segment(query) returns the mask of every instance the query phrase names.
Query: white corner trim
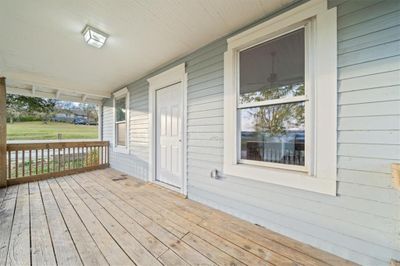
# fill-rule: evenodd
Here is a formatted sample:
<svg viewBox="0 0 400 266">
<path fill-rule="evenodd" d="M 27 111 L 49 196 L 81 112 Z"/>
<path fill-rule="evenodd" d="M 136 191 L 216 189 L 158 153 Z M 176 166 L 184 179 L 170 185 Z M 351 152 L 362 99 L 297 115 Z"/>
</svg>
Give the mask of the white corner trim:
<svg viewBox="0 0 400 266">
<path fill-rule="evenodd" d="M 148 79 L 149 87 L 149 166 L 148 181 L 156 183 L 165 186 L 186 196 L 187 194 L 187 76 L 185 62 Z M 182 128 L 183 132 L 182 146 L 183 155 L 182 170 L 183 182 L 179 191 L 167 185 L 165 185 L 155 180 L 156 164 L 155 165 L 156 159 L 156 133 L 155 129 L 156 113 L 156 91 L 162 88 L 172 85 L 177 83 L 182 83 L 183 93 Z"/>
<path fill-rule="evenodd" d="M 119 153 L 129 154 L 130 152 L 129 148 L 130 144 L 130 98 L 129 91 L 126 86 L 125 88 L 124 88 L 113 93 L 113 130 L 112 149 L 113 151 Z M 123 97 L 124 96 L 126 96 L 126 146 L 121 146 L 117 145 L 116 140 L 116 116 L 115 105 L 116 99 Z"/>
<path fill-rule="evenodd" d="M 312 0 L 285 13 L 271 19 L 228 39 L 228 48 L 224 55 L 224 165 L 223 170 L 224 174 L 295 188 L 331 195 L 336 195 L 337 166 L 337 36 L 337 19 L 336 8 L 327 9 L 327 0 Z M 238 57 L 240 51 L 280 35 L 292 29 L 305 24 L 308 20 L 312 22 L 309 30 L 312 37 L 308 44 L 312 50 L 309 65 L 306 65 L 306 71 L 311 71 L 306 76 L 306 84 L 310 99 L 309 116 L 308 129 L 312 144 L 306 146 L 311 154 L 307 172 L 295 171 L 262 166 L 257 166 L 238 163 L 237 106 L 237 94 L 239 81 L 238 76 Z"/>
</svg>

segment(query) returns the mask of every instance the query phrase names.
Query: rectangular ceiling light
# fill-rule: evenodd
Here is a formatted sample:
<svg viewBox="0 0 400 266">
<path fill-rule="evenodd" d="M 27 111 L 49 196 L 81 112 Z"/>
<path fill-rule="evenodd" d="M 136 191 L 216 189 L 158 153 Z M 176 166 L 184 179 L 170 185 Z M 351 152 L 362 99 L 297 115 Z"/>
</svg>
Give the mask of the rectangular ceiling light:
<svg viewBox="0 0 400 266">
<path fill-rule="evenodd" d="M 97 48 L 101 48 L 105 43 L 109 35 L 95 28 L 88 25 L 86 25 L 86 26 L 82 32 L 82 34 L 84 37 L 85 42 L 90 45 Z"/>
</svg>

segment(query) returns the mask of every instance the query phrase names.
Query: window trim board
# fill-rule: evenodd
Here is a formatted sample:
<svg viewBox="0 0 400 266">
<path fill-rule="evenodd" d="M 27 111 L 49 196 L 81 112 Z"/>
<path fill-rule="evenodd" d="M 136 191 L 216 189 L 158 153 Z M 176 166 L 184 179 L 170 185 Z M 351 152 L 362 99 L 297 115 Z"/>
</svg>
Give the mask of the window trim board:
<svg viewBox="0 0 400 266">
<path fill-rule="evenodd" d="M 224 174 L 256 180 L 289 187 L 296 188 L 331 195 L 336 195 L 336 191 L 337 107 L 337 63 L 336 8 L 327 9 L 327 0 L 312 0 L 304 4 L 228 39 L 228 48 L 224 55 L 224 166 L 223 170 Z M 310 157 L 305 160 L 312 162 L 308 166 L 308 173 L 294 171 L 293 167 L 264 167 L 253 165 L 247 165 L 239 163 L 238 145 L 238 100 L 239 68 L 238 59 L 240 51 L 284 34 L 306 25 L 306 21 L 311 19 L 314 21 L 305 27 L 306 32 L 311 33 L 312 38 L 306 39 L 306 56 L 310 56 L 310 60 L 306 60 L 305 71 L 309 71 L 305 76 L 306 89 L 305 96 L 309 102 L 306 106 L 309 110 L 305 110 L 306 115 L 312 113 L 311 117 L 306 117 L 306 126 L 307 136 L 311 136 L 315 145 L 306 140 L 306 149 L 311 150 L 305 155 Z M 319 94 L 312 88 L 324 88 L 324 92 Z M 307 54 L 312 49 L 311 56 Z M 319 32 L 315 29 L 324 29 Z M 312 86 L 311 91 L 307 90 Z"/>
</svg>

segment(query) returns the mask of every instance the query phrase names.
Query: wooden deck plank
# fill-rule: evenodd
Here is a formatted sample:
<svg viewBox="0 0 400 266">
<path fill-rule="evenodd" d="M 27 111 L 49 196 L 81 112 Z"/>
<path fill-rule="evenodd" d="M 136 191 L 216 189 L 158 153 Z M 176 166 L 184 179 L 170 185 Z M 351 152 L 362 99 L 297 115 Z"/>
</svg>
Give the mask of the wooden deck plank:
<svg viewBox="0 0 400 266">
<path fill-rule="evenodd" d="M 103 183 L 94 175 L 89 179 L 84 179 L 86 183 L 91 181 L 95 183 L 94 185 L 114 204 L 144 227 L 147 230 L 158 238 L 174 252 L 188 263 L 192 265 L 209 265 L 213 263 L 201 254 L 171 233 L 151 219 L 152 217 L 148 217 L 142 213 L 132 205 L 133 200 L 129 197 L 114 188 L 115 184 L 113 183 Z M 139 210 L 143 207 L 139 206 Z M 88 178 L 91 175 L 87 175 Z"/>
<path fill-rule="evenodd" d="M 89 194 L 117 221 L 131 234 L 151 253 L 157 258 L 162 254 L 167 251 L 168 248 L 159 240 L 154 236 L 146 230 L 134 220 L 118 208 L 112 204 L 105 198 L 103 194 L 95 190 L 89 192 L 91 187 L 88 182 L 83 182 L 81 184 L 88 194 Z M 79 178 L 75 177 L 71 177 L 76 179 L 79 183 Z"/>
<path fill-rule="evenodd" d="M 44 266 L 47 265 L 56 265 L 56 260 L 50 234 L 42 200 L 41 193 L 37 182 L 32 182 L 34 183 L 29 183 L 29 194 L 31 229 L 31 247 L 32 265 Z"/>
<path fill-rule="evenodd" d="M 152 202 L 140 195 L 139 190 L 145 187 L 136 187 L 132 184 L 128 184 L 129 180 L 122 180 L 113 184 L 117 185 L 116 191 L 122 191 L 124 195 L 130 196 L 134 202 L 144 209 L 154 209 L 152 210 L 168 219 L 172 220 L 188 231 L 192 232 L 209 243 L 213 243 L 215 247 L 218 247 L 219 251 L 227 253 L 231 256 L 244 263 L 251 265 L 264 265 L 268 262 L 259 257 L 222 238 L 217 235 L 202 228 L 191 222 L 186 220 L 175 213 L 170 212 L 164 208 L 160 207 L 157 202 Z M 278 254 L 271 258 L 274 262 L 279 256 L 279 263 L 291 263 L 292 261 L 281 257 Z M 103 180 L 105 182 L 109 182 L 106 176 L 100 174 L 95 176 L 97 181 Z"/>
<path fill-rule="evenodd" d="M 164 188 L 135 179 L 111 181 L 111 177 L 122 174 L 114 169 L 107 169 L 61 178 L 8 187 L 0 191 L 0 265 L 135 265 L 320 265 L 354 265 L 354 264 L 331 254 L 234 217 L 196 202 L 186 199 Z"/>
<path fill-rule="evenodd" d="M 280 240 L 284 240 L 285 244 L 287 238 L 274 232 L 269 232 L 263 228 L 260 229 L 265 233 L 261 237 L 259 234 L 249 230 L 249 228 L 254 229 L 259 228 L 259 227 L 242 220 L 192 201 L 188 201 L 179 197 L 174 196 L 163 188 L 152 184 L 148 191 L 152 193 L 156 193 L 158 197 L 163 199 L 163 202 L 175 205 L 174 207 L 170 207 L 180 212 L 181 214 L 185 212 L 189 213 L 192 212 L 197 216 L 201 215 L 203 219 L 199 224 L 200 226 L 211 229 L 212 221 L 221 221 L 215 225 L 220 228 L 222 227 L 232 234 L 232 233 L 237 234 L 249 240 L 274 251 L 280 254 L 284 254 L 289 258 L 300 263 L 312 265 L 330 264 L 326 262 L 331 260 L 331 263 L 336 263 L 338 258 L 337 256 L 318 250 L 310 246 L 300 243 L 301 244 L 293 247 L 292 239 L 288 239 L 289 246 L 280 243 Z M 185 214 L 185 217 L 189 215 L 191 214 Z M 343 262 L 353 264 L 347 261 Z M 304 246 L 304 250 L 300 246 Z M 267 232 L 273 234 L 266 234 Z"/>
<path fill-rule="evenodd" d="M 234 228 L 233 232 L 254 242 L 260 245 L 268 248 L 300 263 L 311 265 L 329 264 L 334 265 L 338 264 L 345 265 L 354 265 L 354 263 L 343 259 L 327 252 L 318 249 L 311 246 L 289 238 L 272 231 L 245 221 L 199 203 L 179 197 L 175 196 L 175 193 L 171 193 L 167 189 L 151 184 L 150 188 L 146 187 L 147 193 L 153 193 L 157 195 L 158 201 L 169 205 L 166 209 L 177 209 L 170 206 L 173 205 L 178 205 L 177 211 L 180 215 L 184 212 L 192 213 L 203 218 L 203 223 L 209 221 L 221 221 L 220 227 L 223 227 L 227 224 L 231 224 L 230 230 Z M 102 176 L 114 176 L 121 173 L 113 169 L 107 169 L 100 173 Z M 129 181 L 134 183 L 136 181 L 130 178 Z M 130 187 L 135 185 L 128 185 Z"/>
<path fill-rule="evenodd" d="M 171 219 L 184 228 L 200 237 L 204 240 L 215 245 L 221 253 L 226 253 L 244 263 L 251 265 L 265 265 L 267 262 L 279 264 L 290 264 L 294 262 L 278 254 L 263 250 L 258 254 L 254 254 L 245 249 L 241 248 L 239 244 L 246 245 L 242 243 L 246 240 L 235 237 L 235 241 L 242 240 L 239 242 L 232 242 L 213 233 L 185 219 L 178 214 L 171 212 L 168 208 L 164 208 L 162 204 L 167 202 L 152 200 L 153 197 L 148 197 L 139 190 L 148 188 L 144 186 L 137 187 L 129 183 L 133 181 L 129 180 L 123 180 L 116 183 L 119 185 L 118 191 L 124 191 L 124 194 L 129 194 L 134 198 L 135 202 L 139 202 L 142 207 L 149 208 L 169 219 Z M 104 179 L 106 182 L 108 177 L 102 174 L 97 175 L 97 180 Z M 129 186 L 129 192 L 127 189 Z"/>
<path fill-rule="evenodd" d="M 9 246 L 6 265 L 30 265 L 31 261 L 30 256 L 30 227 L 29 222 L 30 224 L 29 203 L 29 195 L 28 184 L 19 185 L 13 224 L 12 226 Z"/>
<path fill-rule="evenodd" d="M 108 263 L 101 252 L 96 243 L 87 230 L 85 226 L 81 220 L 71 204 L 61 189 L 56 181 L 53 179 L 47 181 L 53 194 L 55 198 L 66 223 L 69 229 L 70 233 L 84 265 L 90 265 L 97 266 L 108 265 Z"/>
<path fill-rule="evenodd" d="M 1 206 L 4 199 L 6 195 L 7 188 L 5 186 L 4 188 L 0 188 L 0 206 Z"/>
<path fill-rule="evenodd" d="M 325 262 L 321 260 L 308 255 L 267 238 L 254 233 L 249 234 L 249 230 L 241 229 L 236 224 L 232 225 L 229 221 L 233 220 L 230 215 L 227 222 L 225 216 L 223 217 L 219 215 L 219 211 L 209 212 L 209 210 L 204 211 L 204 205 L 199 208 L 199 204 L 191 204 L 194 202 L 184 202 L 178 197 L 173 197 L 163 188 L 152 185 L 150 191 L 153 193 L 157 193 L 158 197 L 162 198 L 166 202 L 174 205 L 174 209 L 181 212 L 193 212 L 197 215 L 203 215 L 203 219 L 199 224 L 199 225 L 212 231 L 212 223 L 219 228 L 223 228 L 230 234 L 236 234 L 248 240 L 271 250 L 277 253 L 282 254 L 291 259 L 302 264 L 313 265 L 318 265 L 325 264 Z M 248 222 L 240 221 L 240 225 Z M 248 225 L 254 227 L 253 223 Z M 213 221 L 219 221 L 216 223 Z"/>
<path fill-rule="evenodd" d="M 189 245 L 193 247 L 218 265 L 245 265 L 231 256 L 223 252 L 209 243 L 197 236 L 192 233 L 189 233 L 181 239 Z"/>
<path fill-rule="evenodd" d="M 179 238 L 181 238 L 188 233 L 188 231 L 175 223 L 173 221 L 166 219 L 162 216 L 156 212 L 155 212 L 151 209 L 147 208 L 143 208 L 139 203 L 133 200 L 128 199 L 133 207 L 139 210 L 146 216 L 149 217 L 158 224 L 160 225 L 174 235 Z M 118 189 L 120 186 L 118 185 L 114 182 L 109 179 L 105 181 L 108 184 L 102 184 L 105 186 L 109 186 L 114 187 L 116 184 Z M 92 176 L 91 173 L 88 173 L 84 175 L 78 175 L 83 178 L 87 177 Z M 96 175 L 95 178 L 99 178 Z M 133 186 L 132 189 L 134 189 Z"/>
<path fill-rule="evenodd" d="M 175 253 L 171 250 L 169 250 L 167 251 L 159 257 L 159 260 L 165 265 L 183 266 L 190 265 L 187 263 Z"/>
<path fill-rule="evenodd" d="M 0 265 L 5 265 L 7 257 L 12 227 L 14 218 L 14 214 L 16 203 L 18 188 L 18 186 L 13 186 L 7 188 L 3 201 L 0 207 L 0 233 L 1 231 L 0 238 Z"/>
<path fill-rule="evenodd" d="M 125 252 L 136 264 L 143 265 L 162 265 L 153 255 L 124 228 L 100 205 L 71 177 L 65 177 L 65 179 L 69 185 L 78 195 L 108 231 L 112 234 L 114 238 Z"/>
<path fill-rule="evenodd" d="M 46 181 L 40 181 L 39 185 L 43 200 L 44 205 L 53 245 L 56 257 L 57 263 L 60 265 L 82 265 L 80 257 L 76 249 L 68 229 L 65 223 L 61 213 L 50 189 Z"/>
<path fill-rule="evenodd" d="M 96 242 L 98 247 L 102 252 L 108 262 L 112 265 L 135 265 L 118 245 L 112 237 L 97 219 L 87 206 L 83 202 L 68 185 L 63 178 L 56 178 L 58 183 L 85 225 L 88 231 Z"/>
</svg>

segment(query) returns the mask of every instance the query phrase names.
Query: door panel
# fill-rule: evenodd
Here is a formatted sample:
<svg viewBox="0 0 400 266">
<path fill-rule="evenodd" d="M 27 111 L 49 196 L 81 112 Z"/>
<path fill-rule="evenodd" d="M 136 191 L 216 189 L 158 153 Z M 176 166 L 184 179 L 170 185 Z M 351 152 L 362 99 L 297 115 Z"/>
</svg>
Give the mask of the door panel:
<svg viewBox="0 0 400 266">
<path fill-rule="evenodd" d="M 173 186 L 179 188 L 181 188 L 183 182 L 182 160 L 183 156 L 182 153 L 183 149 L 182 144 L 182 83 L 178 83 L 156 91 L 156 172 L 156 180 Z"/>
</svg>

